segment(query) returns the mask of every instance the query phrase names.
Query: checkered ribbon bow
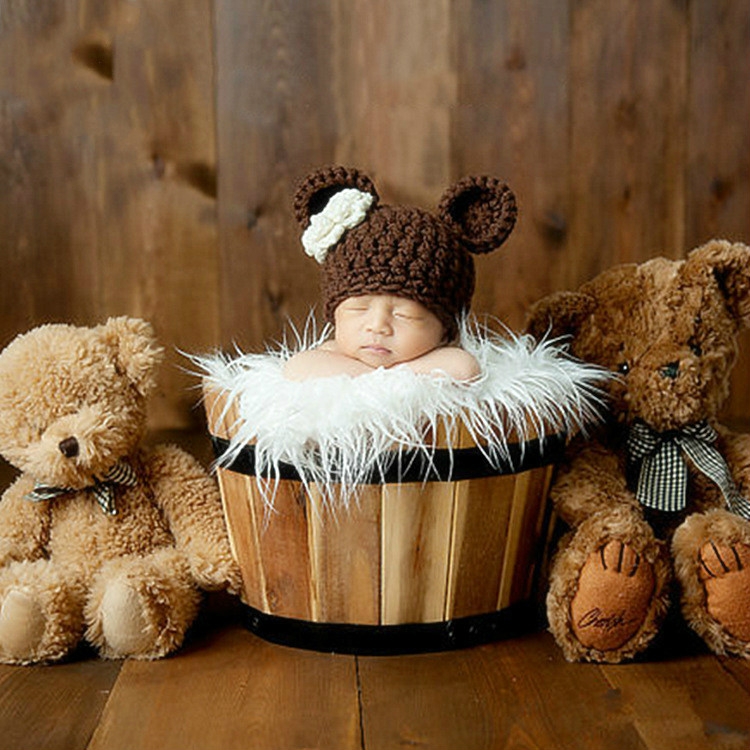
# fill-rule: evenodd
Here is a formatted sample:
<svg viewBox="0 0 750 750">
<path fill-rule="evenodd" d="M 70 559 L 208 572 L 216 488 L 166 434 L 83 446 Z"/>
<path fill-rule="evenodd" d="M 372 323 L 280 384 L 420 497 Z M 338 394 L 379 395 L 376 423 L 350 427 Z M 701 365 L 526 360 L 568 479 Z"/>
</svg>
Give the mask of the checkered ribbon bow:
<svg viewBox="0 0 750 750">
<path fill-rule="evenodd" d="M 676 431 L 658 433 L 642 422 L 634 423 L 631 427 L 627 443 L 629 459 L 641 463 L 635 497 L 646 507 L 663 511 L 676 512 L 684 509 L 687 501 L 688 466 L 685 456 L 690 458 L 695 467 L 716 484 L 722 492 L 728 509 L 750 520 L 750 502 L 740 495 L 724 459 L 715 445 L 717 433 L 705 420 Z"/>
<path fill-rule="evenodd" d="M 107 515 L 117 515 L 117 510 L 115 504 L 115 485 L 122 485 L 131 487 L 137 485 L 137 475 L 133 468 L 124 461 L 119 461 L 100 479 L 96 479 L 93 485 L 84 489 L 93 492 L 98 504 Z M 52 486 L 36 483 L 34 489 L 24 497 L 34 502 L 49 501 L 66 494 L 79 491 L 73 488 Z"/>
</svg>

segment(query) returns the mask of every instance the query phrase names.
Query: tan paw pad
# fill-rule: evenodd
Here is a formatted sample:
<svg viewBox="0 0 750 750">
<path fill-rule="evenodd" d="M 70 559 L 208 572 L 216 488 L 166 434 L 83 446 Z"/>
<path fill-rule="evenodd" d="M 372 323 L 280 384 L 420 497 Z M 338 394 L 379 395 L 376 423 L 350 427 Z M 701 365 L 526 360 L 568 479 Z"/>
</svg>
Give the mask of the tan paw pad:
<svg viewBox="0 0 750 750">
<path fill-rule="evenodd" d="M 699 576 L 705 587 L 708 613 L 731 635 L 743 641 L 750 641 L 750 546 L 743 544 L 722 544 L 709 541 L 699 551 Z"/>
<path fill-rule="evenodd" d="M 628 545 L 614 539 L 590 555 L 580 572 L 577 591 L 570 605 L 570 611 L 573 633 L 583 646 L 603 651 L 613 650 L 622 646 L 636 634 L 645 620 L 651 604 L 655 584 L 652 566 Z"/>
<path fill-rule="evenodd" d="M 139 653 L 151 645 L 151 639 L 143 611 L 143 604 L 137 592 L 125 582 L 116 581 L 108 586 L 102 601 L 102 628 L 105 639 L 112 650 L 121 656 L 125 656 Z"/>
<path fill-rule="evenodd" d="M 0 647 L 5 654 L 14 658 L 21 659 L 31 657 L 43 638 L 45 627 L 45 618 L 39 603 L 28 593 L 18 590 L 11 590 L 7 594 L 0 608 Z"/>
</svg>

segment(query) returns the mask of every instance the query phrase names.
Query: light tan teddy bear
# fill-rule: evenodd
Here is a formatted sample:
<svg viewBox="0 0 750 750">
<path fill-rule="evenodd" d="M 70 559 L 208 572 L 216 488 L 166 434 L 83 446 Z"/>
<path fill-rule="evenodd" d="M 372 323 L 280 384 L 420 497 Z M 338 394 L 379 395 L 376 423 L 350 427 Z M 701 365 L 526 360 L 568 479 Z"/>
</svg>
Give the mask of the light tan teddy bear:
<svg viewBox="0 0 750 750">
<path fill-rule="evenodd" d="M 531 312 L 529 327 L 534 334 L 570 335 L 572 353 L 585 360 L 611 369 L 616 376 L 609 383 L 610 419 L 593 439 L 574 441 L 550 491 L 556 508 L 571 529 L 554 559 L 547 605 L 551 629 L 568 659 L 617 662 L 643 651 L 655 636 L 671 600 L 673 577 L 678 585 L 684 618 L 715 652 L 750 657 L 750 435 L 731 432 L 719 423 L 719 411 L 728 394 L 730 373 L 736 359 L 738 332 L 750 323 L 750 247 L 717 239 L 692 251 L 685 260 L 658 259 L 610 268 L 574 292 L 559 292 L 539 302 Z"/>
<path fill-rule="evenodd" d="M 0 453 L 22 473 L 0 500 L 0 661 L 19 664 L 60 659 L 85 638 L 105 657 L 159 658 L 179 647 L 198 610 L 201 589 L 238 588 L 239 580 L 223 521 L 221 503 L 215 483 L 192 457 L 174 446 L 138 447 L 146 428 L 147 401 L 162 354 L 149 323 L 131 318 L 115 318 L 93 329 L 61 324 L 41 326 L 15 338 L 0 354 Z"/>
</svg>

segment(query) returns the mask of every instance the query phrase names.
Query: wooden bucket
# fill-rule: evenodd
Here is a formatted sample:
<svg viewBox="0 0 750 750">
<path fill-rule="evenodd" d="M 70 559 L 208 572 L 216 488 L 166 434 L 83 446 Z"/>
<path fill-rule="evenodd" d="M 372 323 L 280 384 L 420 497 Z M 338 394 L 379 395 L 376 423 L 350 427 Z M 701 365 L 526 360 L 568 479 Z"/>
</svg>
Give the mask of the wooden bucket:
<svg viewBox="0 0 750 750">
<path fill-rule="evenodd" d="M 553 466 L 565 445 L 564 435 L 545 436 L 543 451 L 537 439 L 510 448 L 523 460 L 519 471 L 493 469 L 464 431 L 453 443 L 451 481 L 398 481 L 361 485 L 356 499 L 334 513 L 313 485 L 306 489 L 298 477 L 280 479 L 271 511 L 256 482 L 252 445 L 230 466 L 216 469 L 233 551 L 241 569 L 248 627 L 267 640 L 294 646 L 338 653 L 382 654 L 445 650 L 498 639 L 529 629 L 538 617 L 537 585 L 551 526 L 547 496 Z M 237 419 L 232 406 L 222 420 L 223 398 L 206 388 L 205 403 L 209 429 L 218 456 L 226 449 L 230 426 Z M 434 458 L 440 462 L 440 444 Z"/>
</svg>

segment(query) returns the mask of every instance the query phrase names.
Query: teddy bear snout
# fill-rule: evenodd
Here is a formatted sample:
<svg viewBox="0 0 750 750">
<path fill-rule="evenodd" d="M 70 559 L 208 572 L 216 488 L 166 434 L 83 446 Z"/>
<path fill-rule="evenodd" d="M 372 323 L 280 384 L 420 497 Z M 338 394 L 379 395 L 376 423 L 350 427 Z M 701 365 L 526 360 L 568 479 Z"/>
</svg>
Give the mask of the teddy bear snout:
<svg viewBox="0 0 750 750">
<path fill-rule="evenodd" d="M 679 373 L 680 365 L 680 361 L 673 361 L 661 367 L 660 372 L 661 376 L 665 378 L 673 380 L 676 379 Z"/>
<path fill-rule="evenodd" d="M 74 458 L 79 455 L 80 447 L 78 441 L 73 435 L 60 441 L 58 447 L 61 453 L 67 458 Z"/>
<path fill-rule="evenodd" d="M 114 424 L 112 415 L 104 414 L 100 409 L 85 405 L 73 413 L 64 415 L 48 425 L 39 439 L 31 442 L 21 457 L 22 468 L 40 481 L 61 486 L 79 487 L 89 484 L 92 476 L 106 473 L 119 458 L 127 454 L 131 447 L 125 433 Z"/>
</svg>

